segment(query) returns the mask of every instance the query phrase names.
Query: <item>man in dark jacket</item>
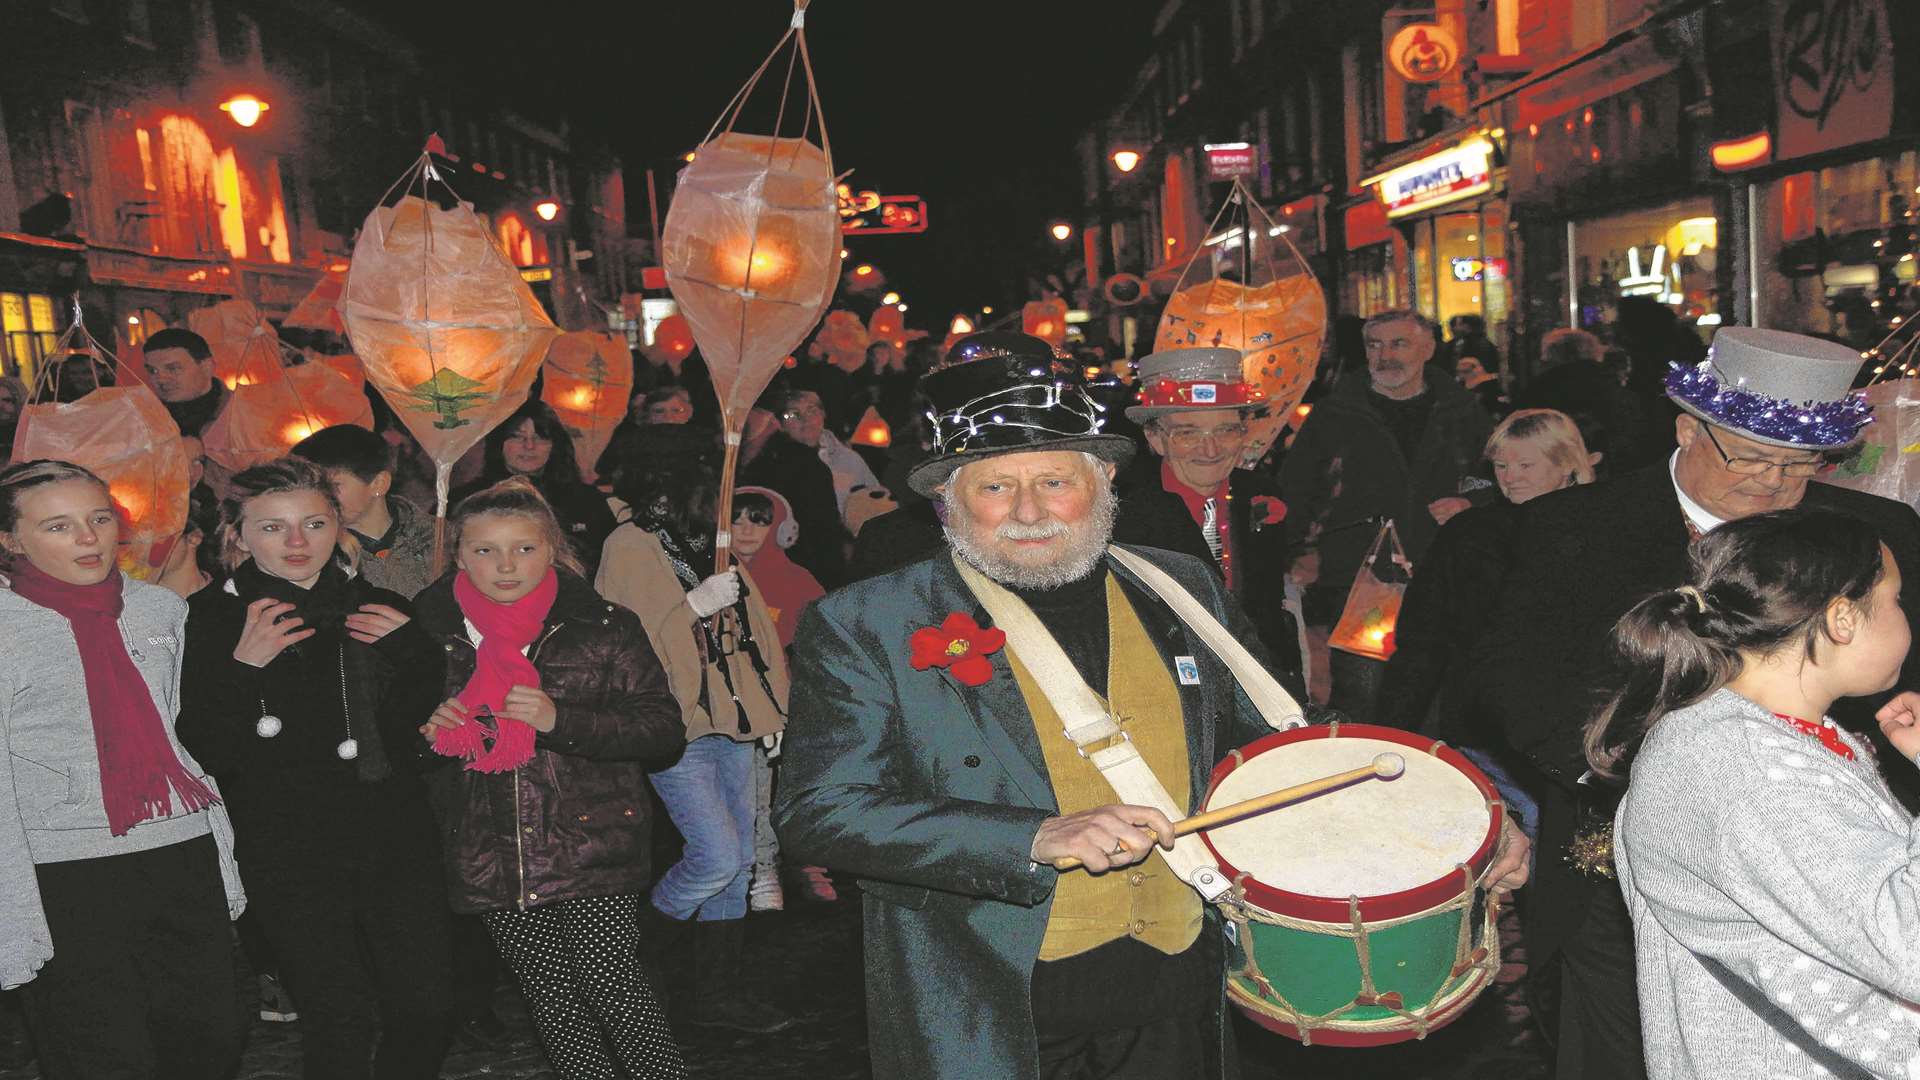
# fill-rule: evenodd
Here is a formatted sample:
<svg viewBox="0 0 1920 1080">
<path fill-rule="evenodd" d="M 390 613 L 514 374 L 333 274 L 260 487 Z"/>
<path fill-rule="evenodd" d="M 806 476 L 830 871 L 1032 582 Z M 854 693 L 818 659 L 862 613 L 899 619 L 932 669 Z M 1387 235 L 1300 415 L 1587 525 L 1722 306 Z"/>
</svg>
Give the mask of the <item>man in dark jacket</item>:
<svg viewBox="0 0 1920 1080">
<path fill-rule="evenodd" d="M 1213 762 L 1271 729 L 1244 687 L 1161 595 L 1182 590 L 1261 658 L 1256 635 L 1207 563 L 1157 550 L 1109 547 L 1113 469 L 1134 451 L 1130 438 L 1099 432 L 1098 411 L 1045 342 L 1019 333 L 982 333 L 960 341 L 955 362 L 923 381 L 938 418 L 936 451 L 911 477 L 917 491 L 943 494 L 950 510 L 949 546 L 934 557 L 832 594 L 808 608 L 796 638 L 792 708 L 775 814 L 786 853 L 858 875 L 865 898 L 865 946 L 873 1075 L 902 1080 L 1036 1080 L 1045 1075 L 1127 1080 L 1224 1077 L 1237 1071 L 1223 995 L 1224 939 L 1219 912 L 1200 899 L 1205 876 L 1180 871 L 1193 847 L 1160 850 L 1142 826 L 1170 831 L 1165 815 L 1197 809 Z M 1055 692 L 1078 678 L 1119 719 L 1054 708 Z M 1524 841 L 1513 841 L 1493 880 L 1524 879 Z M 1062 871 L 1068 855 L 1101 874 Z M 1143 772 L 1150 795 L 1129 795 Z M 1102 757 L 1107 741 L 1133 750 Z"/>
<path fill-rule="evenodd" d="M 1493 422 L 1473 395 L 1447 374 L 1427 370 L 1436 348 L 1433 324 L 1415 311 L 1393 311 L 1371 317 L 1363 328 L 1369 380 L 1344 380 L 1310 414 L 1283 463 L 1279 486 L 1286 503 L 1288 535 L 1300 555 L 1291 573 L 1307 588 L 1302 602 L 1310 639 L 1319 645 L 1337 622 L 1351 587 L 1383 520 L 1392 520 L 1407 556 L 1416 567 L 1438 527 L 1469 506 L 1493 501 L 1494 489 L 1478 468 Z M 1359 720 L 1371 720 L 1382 663 L 1338 651 L 1331 656 L 1333 706 Z"/>
<path fill-rule="evenodd" d="M 1848 405 L 1848 390 L 1860 356 L 1843 346 L 1776 331 L 1730 328 L 1720 332 L 1707 362 L 1671 373 L 1668 393 L 1685 412 L 1675 424 L 1680 448 L 1670 460 L 1598 485 L 1573 487 L 1541 497 L 1524 506 L 1510 571 L 1491 626 L 1474 652 L 1470 682 L 1484 715 L 1532 770 L 1525 781 L 1541 803 L 1539 881 L 1525 910 L 1529 963 L 1542 971 L 1557 957 L 1562 962 L 1558 1076 L 1566 1080 L 1627 1080 L 1644 1075 L 1636 994 L 1632 927 L 1599 827 L 1611 823 L 1613 793 L 1587 780 L 1582 744 L 1586 723 L 1611 685 L 1608 639 L 1615 622 L 1645 596 L 1686 581 L 1690 540 L 1728 520 L 1802 505 L 1851 513 L 1876 526 L 1907 580 L 1920 573 L 1920 518 L 1903 503 L 1808 481 L 1829 457 L 1856 440 L 1867 410 Z M 1899 762 L 1872 721 L 1881 697 L 1842 700 L 1834 717 L 1880 744 L 1882 761 Z M 1779 425 L 1764 420 L 1764 400 L 1794 404 Z M 1910 655 L 1901 684 L 1920 678 L 1920 654 Z M 1911 768 L 1892 769 L 1894 787 L 1911 786 Z"/>
<path fill-rule="evenodd" d="M 1139 424 L 1156 457 L 1137 460 L 1118 482 L 1123 504 L 1159 502 L 1187 540 L 1178 547 L 1191 548 L 1193 534 L 1253 623 L 1293 693 L 1305 696 L 1299 626 L 1286 605 L 1287 542 L 1284 524 L 1286 509 L 1277 486 L 1266 474 L 1238 467 L 1249 436 L 1248 421 L 1262 410 L 1260 390 L 1246 380 L 1239 350 L 1216 348 L 1182 348 L 1150 354 L 1139 361 L 1140 403 L 1126 407 L 1126 417 Z M 1171 534 L 1144 541 L 1158 547 L 1176 548 Z"/>
</svg>

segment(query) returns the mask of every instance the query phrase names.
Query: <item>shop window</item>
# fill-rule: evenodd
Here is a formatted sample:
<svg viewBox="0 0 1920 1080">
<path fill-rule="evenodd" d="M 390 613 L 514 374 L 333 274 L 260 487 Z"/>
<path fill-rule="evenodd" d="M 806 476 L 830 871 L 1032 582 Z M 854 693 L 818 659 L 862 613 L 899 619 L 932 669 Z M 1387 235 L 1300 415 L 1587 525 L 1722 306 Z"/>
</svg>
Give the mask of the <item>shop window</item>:
<svg viewBox="0 0 1920 1080">
<path fill-rule="evenodd" d="M 1718 223 L 1711 199 L 1701 197 L 1574 223 L 1572 267 L 1576 270 L 1579 323 L 1584 328 L 1606 327 L 1618 320 L 1621 303 L 1630 299 L 1658 304 L 1671 310 L 1683 324 L 1705 330 L 1720 323 L 1725 314 L 1717 287 Z"/>
<path fill-rule="evenodd" d="M 60 329 L 52 296 L 0 291 L 0 351 L 6 374 L 21 378 L 31 386 L 42 361 L 56 347 Z"/>
<path fill-rule="evenodd" d="M 1752 241 L 1756 267 L 1755 325 L 1832 337 L 1867 351 L 1920 307 L 1920 284 L 1916 283 L 1916 255 L 1920 246 L 1920 153 L 1909 151 L 1789 175 L 1753 188 Z"/>
<path fill-rule="evenodd" d="M 1343 281 L 1342 309 L 1364 318 L 1383 311 L 1400 309 L 1406 305 L 1405 294 L 1394 254 L 1398 241 L 1366 246 L 1352 251 L 1346 260 L 1347 272 Z"/>
<path fill-rule="evenodd" d="M 235 259 L 247 258 L 248 246 L 240 187 L 239 168 L 234 150 L 230 147 L 219 152 L 216 159 L 216 188 L 219 207 L 219 227 L 222 243 L 228 253 Z"/>
</svg>

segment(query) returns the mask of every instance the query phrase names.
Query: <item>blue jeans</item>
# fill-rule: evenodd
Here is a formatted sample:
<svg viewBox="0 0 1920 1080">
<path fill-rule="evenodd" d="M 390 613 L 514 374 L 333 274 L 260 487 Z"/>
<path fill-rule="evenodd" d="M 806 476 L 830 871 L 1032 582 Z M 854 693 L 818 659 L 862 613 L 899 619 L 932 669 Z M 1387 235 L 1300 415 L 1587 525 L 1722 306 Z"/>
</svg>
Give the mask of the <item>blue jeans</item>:
<svg viewBox="0 0 1920 1080">
<path fill-rule="evenodd" d="M 651 779 L 685 845 L 681 858 L 656 882 L 651 895 L 652 904 L 665 915 L 681 920 L 717 921 L 744 918 L 754 858 L 755 787 L 752 772 L 755 746 L 720 735 L 709 735 L 689 743 L 680 761 L 669 769 L 651 774 Z"/>
</svg>

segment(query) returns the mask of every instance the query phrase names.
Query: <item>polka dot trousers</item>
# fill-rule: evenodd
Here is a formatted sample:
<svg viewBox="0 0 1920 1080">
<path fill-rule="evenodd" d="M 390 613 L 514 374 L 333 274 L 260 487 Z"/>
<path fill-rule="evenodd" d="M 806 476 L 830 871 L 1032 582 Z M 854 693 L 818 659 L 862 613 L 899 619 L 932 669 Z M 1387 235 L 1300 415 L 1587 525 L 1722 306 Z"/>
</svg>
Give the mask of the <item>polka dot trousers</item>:
<svg viewBox="0 0 1920 1080">
<path fill-rule="evenodd" d="M 562 1080 L 684 1080 L 687 1071 L 666 1017 L 640 963 L 638 921 L 641 897 L 631 895 L 569 900 L 529 910 L 491 912 L 483 916 L 500 953 L 514 971 L 551 1064 Z"/>
</svg>

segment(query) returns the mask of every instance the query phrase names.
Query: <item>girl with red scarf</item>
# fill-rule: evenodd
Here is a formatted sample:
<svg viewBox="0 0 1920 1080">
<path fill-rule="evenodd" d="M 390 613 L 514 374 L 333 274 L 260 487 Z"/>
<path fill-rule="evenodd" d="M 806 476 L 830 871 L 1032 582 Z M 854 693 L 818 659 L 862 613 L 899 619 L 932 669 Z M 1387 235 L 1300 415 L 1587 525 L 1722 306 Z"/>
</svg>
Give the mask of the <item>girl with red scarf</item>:
<svg viewBox="0 0 1920 1080">
<path fill-rule="evenodd" d="M 446 845 L 446 866 L 454 911 L 482 915 L 500 953 L 514 970 L 554 1071 L 565 1080 L 626 1076 L 647 1080 L 685 1077 L 685 1067 L 658 998 L 639 962 L 639 917 L 650 878 L 650 803 L 645 770 L 670 763 L 685 742 L 680 708 L 638 617 L 595 594 L 551 507 L 526 479 L 514 478 L 472 494 L 456 505 L 447 524 L 457 570 L 416 597 L 420 620 L 447 655 L 446 700 L 421 730 L 441 768 L 434 778 Z"/>
<path fill-rule="evenodd" d="M 218 531 L 226 574 L 191 598 L 182 679 L 181 741 L 213 771 L 232 807 L 239 855 L 256 914 L 299 1013 L 304 1075 L 311 1080 L 436 1078 L 450 1032 L 451 978 L 448 912 L 438 865 L 439 843 L 425 787 L 406 755 L 438 699 L 444 655 L 410 617 L 408 601 L 350 574 L 337 549 L 343 535 L 339 504 L 325 472 L 301 459 L 285 458 L 232 476 Z"/>
<path fill-rule="evenodd" d="M 25 987 L 25 1013 L 47 1075 L 212 1078 L 229 1074 L 243 1045 L 228 922 L 244 904 L 231 855 L 231 835 L 218 794 L 173 734 L 186 604 L 165 588 L 123 578 L 116 566 L 119 519 L 106 485 L 78 465 L 40 459 L 0 470 L 0 540 L 4 540 L 6 587 L 0 599 L 0 988 Z"/>
</svg>

